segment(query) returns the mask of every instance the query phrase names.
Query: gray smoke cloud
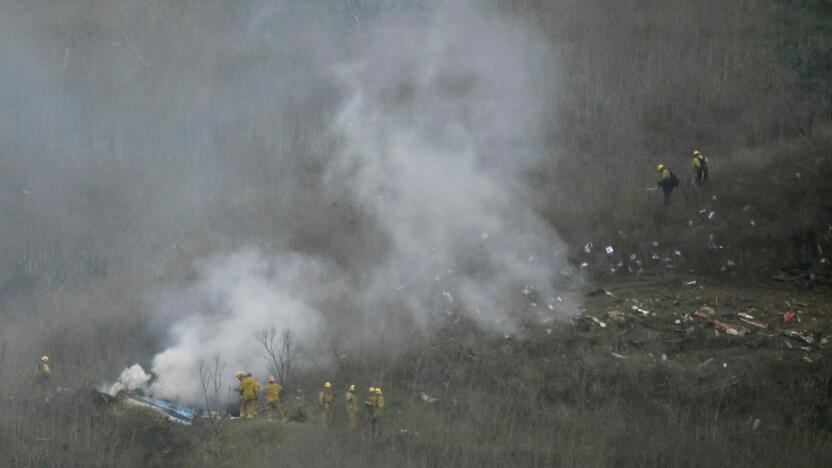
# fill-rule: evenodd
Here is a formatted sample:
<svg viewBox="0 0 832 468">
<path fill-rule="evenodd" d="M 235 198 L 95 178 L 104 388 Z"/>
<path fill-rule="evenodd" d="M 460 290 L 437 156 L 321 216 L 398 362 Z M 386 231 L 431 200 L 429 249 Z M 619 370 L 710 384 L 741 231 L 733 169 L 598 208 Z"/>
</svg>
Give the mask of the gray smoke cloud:
<svg viewBox="0 0 832 468">
<path fill-rule="evenodd" d="M 155 356 L 152 370 L 159 378 L 153 390 L 164 397 L 195 401 L 196 363 L 207 355 L 220 355 L 233 368 L 265 372 L 266 361 L 251 360 L 257 345 L 252 343 L 252 333 L 262 327 L 292 330 L 303 344 L 320 339 L 324 323 L 340 323 L 336 317 L 346 308 L 354 308 L 369 322 L 394 308 L 419 325 L 447 312 L 468 314 L 484 327 L 502 332 L 517 332 L 521 319 L 554 317 L 557 289 L 574 277 L 565 260 L 565 247 L 552 228 L 530 208 L 528 174 L 546 153 L 551 99 L 556 81 L 552 50 L 528 26 L 451 1 L 425 10 L 379 18 L 365 30 L 350 58 L 327 67 L 343 97 L 322 139 L 334 138 L 333 153 L 324 170 L 327 191 L 354 207 L 369 224 L 379 245 L 377 254 L 362 261 L 353 289 L 344 288 L 346 274 L 322 260 L 290 251 L 273 255 L 252 251 L 214 258 L 200 267 L 198 283 L 164 307 L 195 310 L 171 326 L 172 346 Z M 321 296 L 333 298 L 339 307 L 323 310 Z M 531 297 L 523 297 L 524 292 L 542 303 L 529 315 Z M 330 276 L 326 283 L 310 279 Z"/>
<path fill-rule="evenodd" d="M 515 334 L 527 318 L 547 319 L 565 311 L 547 307 L 574 278 L 558 235 L 532 208 L 529 179 L 555 142 L 556 51 L 528 24 L 498 11 L 493 2 L 272 0 L 155 2 L 32 2 L 15 0 L 1 4 L 0 98 L 4 104 L 0 166 L 3 220 L 0 283 L 16 285 L 2 299 L 9 315 L 38 309 L 45 323 L 57 316 L 85 337 L 104 367 L 150 361 L 157 395 L 198 403 L 197 364 L 219 354 L 229 369 L 266 373 L 269 362 L 260 358 L 253 334 L 264 327 L 294 330 L 311 363 L 326 364 L 326 341 L 362 342 L 372 334 L 414 325 L 424 330 L 447 314 L 466 314 L 489 330 Z M 92 330 L 106 330 L 109 347 L 130 341 L 123 349 L 99 350 Z M 59 336 L 65 350 L 74 349 L 69 335 L 57 329 L 43 336 Z M 74 316 L 89 317 L 95 326 L 69 323 Z"/>
</svg>

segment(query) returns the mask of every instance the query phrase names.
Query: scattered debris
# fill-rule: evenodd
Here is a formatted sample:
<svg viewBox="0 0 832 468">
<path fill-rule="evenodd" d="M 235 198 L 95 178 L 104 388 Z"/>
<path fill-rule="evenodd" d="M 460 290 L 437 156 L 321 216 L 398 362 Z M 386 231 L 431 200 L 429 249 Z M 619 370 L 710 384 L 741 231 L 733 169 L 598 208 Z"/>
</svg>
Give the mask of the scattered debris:
<svg viewBox="0 0 832 468">
<path fill-rule="evenodd" d="M 628 359 L 628 357 L 614 352 L 611 352 L 611 355 L 616 358 L 619 359 Z"/>
<path fill-rule="evenodd" d="M 588 243 L 584 245 L 584 251 L 587 253 L 591 253 L 592 249 L 593 246 L 591 242 L 588 242 Z"/>
<path fill-rule="evenodd" d="M 611 310 L 606 313 L 606 314 L 609 319 L 613 320 L 622 321 L 626 318 L 624 312 L 617 310 Z"/>
<path fill-rule="evenodd" d="M 714 218 L 716 213 L 713 211 L 712 211 L 708 214 L 708 218 L 709 220 Z"/>
<path fill-rule="evenodd" d="M 633 307 L 632 305 L 632 310 L 642 313 L 644 315 L 649 315 L 650 313 L 651 312 L 647 310 L 640 307 L 636 305 L 634 305 Z"/>
<path fill-rule="evenodd" d="M 766 329 L 770 328 L 768 323 L 755 321 L 741 316 L 740 321 L 749 325 L 756 327 L 757 328 Z"/>
<path fill-rule="evenodd" d="M 688 286 L 693 286 L 697 284 L 697 281 L 695 280 L 694 280 L 684 283 Z"/>
<path fill-rule="evenodd" d="M 604 322 L 593 316 L 589 316 L 590 319 L 602 328 L 606 328 L 607 326 L 608 325 Z"/>
<path fill-rule="evenodd" d="M 488 233 L 484 232 L 483 232 L 480 237 L 483 240 L 487 240 L 489 237 Z"/>
<path fill-rule="evenodd" d="M 814 338 L 810 335 L 793 330 L 784 330 L 782 333 L 786 336 L 792 338 L 801 340 L 806 343 L 810 345 L 814 345 Z"/>
<path fill-rule="evenodd" d="M 755 319 L 754 316 L 744 312 L 739 312 L 737 315 L 742 318 L 748 319 L 749 320 L 753 320 Z"/>
<path fill-rule="evenodd" d="M 761 420 L 759 419 L 755 419 L 752 426 L 752 431 L 756 431 L 759 427 L 761 423 Z"/>
<path fill-rule="evenodd" d="M 712 318 L 706 311 L 701 309 L 694 312 L 693 316 L 704 320 L 716 330 L 735 336 L 745 336 L 748 330 L 743 327 L 737 327 Z"/>
<path fill-rule="evenodd" d="M 611 246 L 607 246 L 605 249 L 605 250 L 608 255 L 612 255 L 614 252 L 614 248 Z"/>
<path fill-rule="evenodd" d="M 420 399 L 425 402 L 429 404 L 433 403 L 440 400 L 437 398 L 431 397 L 426 394 L 422 391 L 420 394 Z"/>
<path fill-rule="evenodd" d="M 793 310 L 789 309 L 784 313 L 783 318 L 783 323 L 788 323 L 793 319 L 796 314 Z"/>
</svg>

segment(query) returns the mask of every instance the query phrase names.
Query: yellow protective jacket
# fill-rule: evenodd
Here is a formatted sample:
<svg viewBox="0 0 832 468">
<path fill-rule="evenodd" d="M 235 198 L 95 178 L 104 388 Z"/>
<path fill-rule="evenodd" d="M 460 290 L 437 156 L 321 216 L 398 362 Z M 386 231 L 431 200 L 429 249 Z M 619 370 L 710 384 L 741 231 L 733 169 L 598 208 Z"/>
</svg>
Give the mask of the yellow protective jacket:
<svg viewBox="0 0 832 468">
<path fill-rule="evenodd" d="M 358 402 L 354 392 L 347 392 L 345 397 L 346 403 L 346 407 L 348 412 L 353 412 L 357 411 L 357 406 Z"/>
<path fill-rule="evenodd" d="M 374 404 L 372 408 L 372 416 L 377 417 L 383 416 L 384 410 L 384 397 L 381 395 L 377 395 L 375 398 Z"/>
<path fill-rule="evenodd" d="M 704 156 L 700 154 L 700 155 L 694 157 L 692 163 L 692 167 L 695 169 L 699 169 L 704 166 L 708 166 L 708 159 Z"/>
<path fill-rule="evenodd" d="M 282 386 L 276 383 L 268 383 L 265 391 L 267 402 L 279 401 L 280 397 L 280 393 L 282 389 Z"/>
<path fill-rule="evenodd" d="M 259 388 L 259 383 L 255 381 L 252 377 L 246 377 L 240 382 L 241 395 L 241 399 L 248 400 L 252 400 L 258 398 L 256 393 Z"/>
<path fill-rule="evenodd" d="M 50 369 L 48 363 L 43 363 L 43 362 L 38 365 L 37 372 L 38 376 L 49 377 L 51 374 Z"/>
<path fill-rule="evenodd" d="M 368 413 L 372 413 L 374 407 L 376 403 L 377 396 L 375 395 L 370 395 L 365 402 L 365 405 L 367 409 Z"/>
<path fill-rule="evenodd" d="M 319 403 L 321 407 L 327 406 L 331 404 L 334 399 L 334 393 L 330 390 L 325 390 L 320 392 L 319 397 Z"/>
</svg>

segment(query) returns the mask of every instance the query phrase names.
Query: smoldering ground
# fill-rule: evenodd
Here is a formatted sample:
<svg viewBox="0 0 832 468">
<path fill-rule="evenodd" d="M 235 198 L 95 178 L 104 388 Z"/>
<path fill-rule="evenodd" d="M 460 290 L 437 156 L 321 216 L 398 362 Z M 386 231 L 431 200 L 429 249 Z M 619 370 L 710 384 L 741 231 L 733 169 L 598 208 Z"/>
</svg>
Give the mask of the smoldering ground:
<svg viewBox="0 0 832 468">
<path fill-rule="evenodd" d="M 53 247 L 46 276 L 52 281 L 71 280 L 81 289 L 106 279 L 140 304 L 133 311 L 159 351 L 151 360 L 145 350 L 137 354 L 153 363 L 157 393 L 194 402 L 198 360 L 220 355 L 229 367 L 265 371 L 251 336 L 261 328 L 291 329 L 313 350 L 319 340 L 362 340 L 375 333 L 398 333 L 398 327 L 423 326 L 448 312 L 468 314 L 486 329 L 515 333 L 520 319 L 553 317 L 559 289 L 575 279 L 555 230 L 532 210 L 526 179 L 553 142 L 552 104 L 558 83 L 554 49 L 528 24 L 502 15 L 487 6 L 437 1 L 383 8 L 371 2 L 255 2 L 198 4 L 74 2 L 66 6 L 14 3 L 7 6 L 4 63 L 10 69 L 3 92 L 15 124 L 5 127 L 3 165 L 15 181 L 9 210 L 23 218 L 9 235 L 7 259 L 15 248 Z M 42 307 L 41 278 L 33 278 L 32 294 L 20 299 L 28 308 Z M 101 318 L 117 323 L 119 314 L 108 310 Z M 127 360 L 135 350 L 117 353 Z"/>
</svg>

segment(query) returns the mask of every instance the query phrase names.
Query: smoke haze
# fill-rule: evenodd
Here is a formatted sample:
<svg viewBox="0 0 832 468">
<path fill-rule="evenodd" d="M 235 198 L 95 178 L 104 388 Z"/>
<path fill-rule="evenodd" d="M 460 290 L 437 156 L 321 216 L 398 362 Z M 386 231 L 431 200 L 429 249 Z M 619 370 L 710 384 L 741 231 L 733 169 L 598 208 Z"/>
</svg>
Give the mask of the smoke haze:
<svg viewBox="0 0 832 468">
<path fill-rule="evenodd" d="M 73 2 L 72 13 L 47 3 L 6 5 L 1 36 L 16 45 L 4 51 L 3 100 L 9 110 L 3 130 L 6 210 L 25 219 L 11 227 L 32 234 L 15 236 L 3 252 L 19 272 L 41 264 L 53 281 L 116 282 L 144 312 L 129 312 L 155 336 L 159 351 L 151 360 L 157 395 L 189 402 L 197 401 L 198 362 L 219 355 L 231 370 L 267 371 L 252 334 L 263 328 L 292 329 L 301 344 L 336 338 L 358 340 L 396 328 L 385 321 L 422 326 L 445 314 L 467 314 L 488 330 L 517 333 L 520 321 L 564 312 L 550 305 L 574 276 L 565 261 L 565 248 L 552 227 L 533 211 L 527 177 L 554 144 L 555 51 L 531 26 L 487 8 L 442 1 L 383 5 L 372 2 L 246 2 L 233 7 L 217 1 L 197 4 Z M 100 316 L 116 321 L 126 312 L 110 310 Z M 19 249 L 37 250 L 29 260 L 19 260 Z M 42 299 L 35 294 L 21 299 L 36 307 Z"/>
</svg>

